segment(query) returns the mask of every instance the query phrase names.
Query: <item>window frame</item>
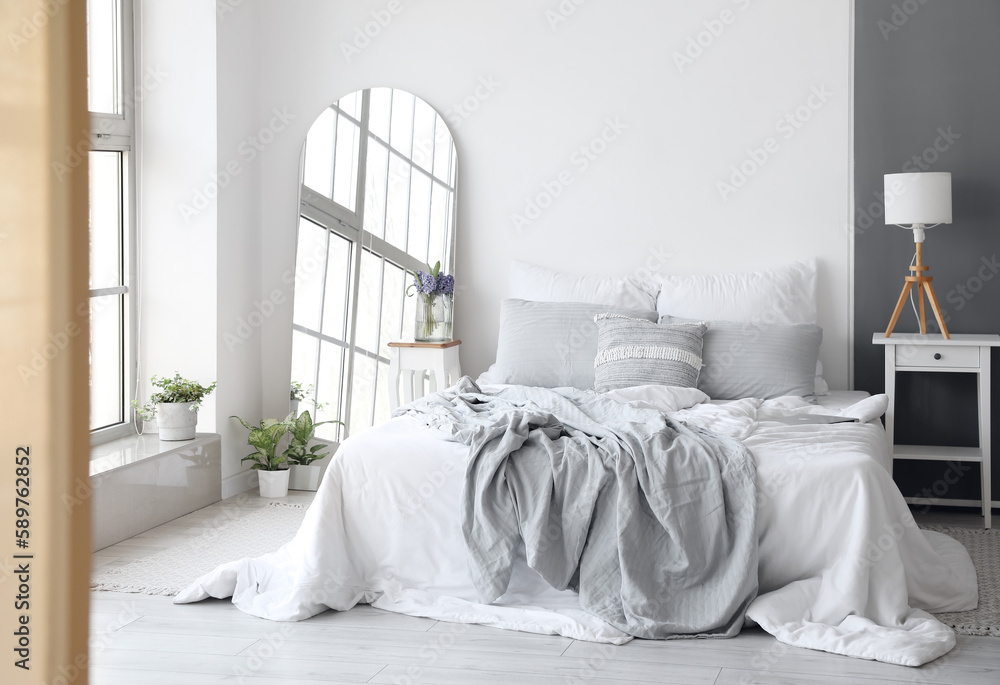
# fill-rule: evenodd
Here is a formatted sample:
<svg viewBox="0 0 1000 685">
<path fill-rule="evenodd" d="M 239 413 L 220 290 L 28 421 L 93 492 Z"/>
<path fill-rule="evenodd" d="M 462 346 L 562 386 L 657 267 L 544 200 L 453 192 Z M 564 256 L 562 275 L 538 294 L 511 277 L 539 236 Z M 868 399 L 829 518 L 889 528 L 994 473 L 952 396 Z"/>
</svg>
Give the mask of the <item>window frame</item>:
<svg viewBox="0 0 1000 685">
<path fill-rule="evenodd" d="M 138 293 L 137 280 L 138 237 L 137 124 L 136 108 L 140 105 L 135 89 L 136 60 L 135 29 L 138 9 L 132 0 L 115 0 L 117 7 L 117 22 L 116 31 L 120 61 L 118 104 L 120 113 L 90 112 L 89 151 L 116 152 L 121 153 L 121 282 L 120 286 L 90 289 L 88 296 L 88 308 L 95 298 L 116 295 L 121 299 L 121 391 L 122 421 L 90 430 L 90 441 L 92 446 L 135 434 L 135 410 L 130 401 L 137 379 L 138 341 Z"/>
<path fill-rule="evenodd" d="M 419 173 L 429 177 L 431 192 L 428 201 L 428 213 L 433 211 L 432 195 L 435 184 L 441 185 L 452 192 L 448 215 L 450 219 L 442 257 L 442 272 L 454 272 L 457 230 L 457 155 L 454 138 L 440 114 L 435 112 L 451 139 L 447 179 L 443 180 L 434 174 L 433 156 L 428 170 L 421 167 L 413 158 L 414 116 L 410 117 L 410 153 L 408 157 L 380 137 L 370 132 L 370 88 L 362 89 L 361 121 L 334 105 L 328 106 L 360 126 L 360 140 L 356 172 L 358 180 L 354 212 L 305 184 L 304 174 L 308 144 L 303 145 L 299 168 L 299 225 L 306 220 L 348 241 L 351 246 L 350 288 L 345 309 L 347 320 L 347 341 L 341 341 L 323 333 L 322 320 L 318 332 L 292 321 L 292 330 L 317 340 L 317 358 L 315 366 L 316 393 L 320 392 L 321 357 L 322 341 L 344 348 L 346 358 L 342 369 L 340 404 L 334 413 L 347 425 L 337 430 L 341 440 L 348 435 L 354 406 L 354 377 L 356 355 L 361 354 L 375 361 L 376 368 L 374 393 L 368 411 L 367 425 L 373 425 L 377 408 L 378 384 L 387 382 L 380 372 L 379 363 L 388 366 L 390 360 L 381 354 L 382 306 L 385 290 L 385 261 L 407 273 L 426 268 L 426 264 L 388 241 L 364 229 L 365 222 L 369 140 L 373 138 L 386 147 L 390 156 L 395 155 L 410 167 L 410 174 Z M 383 267 L 375 325 L 379 339 L 375 351 L 359 347 L 357 326 L 362 262 L 367 251 L 382 260 Z M 321 291 L 325 298 L 327 273 L 329 263 L 327 254 Z M 407 189 L 407 207 L 411 206 L 412 178 Z M 407 322 L 404 315 L 401 320 L 405 331 Z M 299 239 L 298 226 L 296 232 L 296 246 Z M 431 240 L 432 232 L 428 231 L 427 241 Z M 388 230 L 383 219 L 383 231 Z M 403 312 L 407 308 L 403 299 Z"/>
</svg>

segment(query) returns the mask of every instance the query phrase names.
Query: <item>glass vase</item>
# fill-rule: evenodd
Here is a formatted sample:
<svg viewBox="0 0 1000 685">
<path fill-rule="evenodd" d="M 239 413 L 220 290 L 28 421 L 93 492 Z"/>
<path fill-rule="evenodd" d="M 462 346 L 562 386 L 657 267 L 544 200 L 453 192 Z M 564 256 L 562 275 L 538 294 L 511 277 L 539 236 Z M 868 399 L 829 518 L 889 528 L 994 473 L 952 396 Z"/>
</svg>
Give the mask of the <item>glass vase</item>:
<svg viewBox="0 0 1000 685">
<path fill-rule="evenodd" d="M 430 295 L 419 294 L 417 298 L 415 320 L 414 339 L 419 342 L 443 342 L 452 340 L 453 310 L 453 298 L 451 294 L 435 293 Z"/>
</svg>

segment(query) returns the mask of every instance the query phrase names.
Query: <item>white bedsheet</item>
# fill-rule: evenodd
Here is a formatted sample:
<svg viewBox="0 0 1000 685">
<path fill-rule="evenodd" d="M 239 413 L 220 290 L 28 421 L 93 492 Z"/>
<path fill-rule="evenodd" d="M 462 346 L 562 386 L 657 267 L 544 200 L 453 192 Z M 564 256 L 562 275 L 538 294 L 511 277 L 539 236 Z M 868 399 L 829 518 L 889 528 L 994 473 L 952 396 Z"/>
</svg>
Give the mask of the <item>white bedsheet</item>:
<svg viewBox="0 0 1000 685">
<path fill-rule="evenodd" d="M 945 653 L 955 645 L 952 631 L 925 612 L 973 609 L 978 601 L 975 571 L 963 546 L 946 536 L 918 530 L 891 476 L 884 432 L 878 422 L 823 425 L 785 425 L 768 419 L 795 413 L 841 413 L 868 421 L 882 414 L 885 396 L 871 397 L 842 409 L 807 404 L 796 398 L 708 403 L 699 391 L 647 387 L 609 393 L 621 401 L 636 401 L 676 413 L 676 417 L 744 440 L 758 462 L 760 566 L 760 592 L 747 617 L 787 644 L 905 665 L 920 665 Z M 465 445 L 442 441 L 412 418 L 401 417 L 348 439 L 339 449 L 296 537 L 274 554 L 231 562 L 201 578 L 175 598 L 177 604 L 228 595 L 245 612 L 274 620 L 300 620 L 330 608 L 346 610 L 360 602 L 400 613 L 620 644 L 631 638 L 580 610 L 574 592 L 552 590 L 521 561 L 505 596 L 492 605 L 478 604 L 467 568 L 458 510 L 466 457 Z"/>
</svg>

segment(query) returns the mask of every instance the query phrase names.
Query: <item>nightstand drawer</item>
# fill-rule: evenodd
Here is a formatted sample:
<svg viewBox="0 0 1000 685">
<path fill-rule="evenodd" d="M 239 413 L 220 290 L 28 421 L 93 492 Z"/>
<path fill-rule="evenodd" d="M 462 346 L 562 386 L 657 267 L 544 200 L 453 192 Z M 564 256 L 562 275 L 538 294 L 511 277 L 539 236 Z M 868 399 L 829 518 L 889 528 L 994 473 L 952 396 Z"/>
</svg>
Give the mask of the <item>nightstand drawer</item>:
<svg viewBox="0 0 1000 685">
<path fill-rule="evenodd" d="M 933 345 L 895 345 L 895 363 L 897 368 L 904 367 L 935 367 L 958 368 L 978 368 L 980 364 L 980 347 L 965 346 Z"/>
</svg>

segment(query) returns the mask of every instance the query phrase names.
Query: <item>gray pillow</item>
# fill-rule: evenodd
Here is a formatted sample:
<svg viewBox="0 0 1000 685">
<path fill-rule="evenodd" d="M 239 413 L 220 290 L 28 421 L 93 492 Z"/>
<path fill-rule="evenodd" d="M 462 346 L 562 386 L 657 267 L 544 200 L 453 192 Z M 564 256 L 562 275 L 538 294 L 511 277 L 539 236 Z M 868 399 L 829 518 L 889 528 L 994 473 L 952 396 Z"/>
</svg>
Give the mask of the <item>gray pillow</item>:
<svg viewBox="0 0 1000 685">
<path fill-rule="evenodd" d="M 703 358 L 704 363 L 697 387 L 714 399 L 729 400 L 750 397 L 767 399 L 788 395 L 812 398 L 815 392 L 816 365 L 822 340 L 822 329 L 814 324 L 774 325 L 761 325 L 720 321 L 710 322 L 704 337 Z M 690 320 L 663 315 L 660 323 L 674 323 Z"/>
<path fill-rule="evenodd" d="M 661 325 L 647 320 L 612 314 L 599 314 L 596 319 L 598 328 L 598 352 L 595 361 L 595 389 L 599 392 L 650 384 L 680 387 L 696 387 L 702 363 L 703 336 L 707 327 L 701 323 L 667 324 Z"/>
<path fill-rule="evenodd" d="M 500 325 L 496 364 L 493 370 L 495 382 L 542 387 L 573 387 L 587 390 L 594 387 L 594 361 L 597 354 L 597 325 L 594 320 L 597 314 L 608 312 L 624 314 L 653 322 L 657 319 L 657 312 L 619 308 L 596 304 L 541 302 L 508 299 L 501 302 Z"/>
</svg>

